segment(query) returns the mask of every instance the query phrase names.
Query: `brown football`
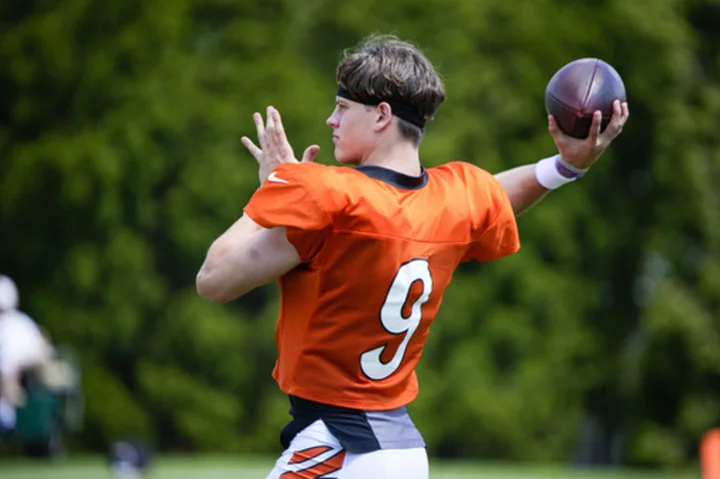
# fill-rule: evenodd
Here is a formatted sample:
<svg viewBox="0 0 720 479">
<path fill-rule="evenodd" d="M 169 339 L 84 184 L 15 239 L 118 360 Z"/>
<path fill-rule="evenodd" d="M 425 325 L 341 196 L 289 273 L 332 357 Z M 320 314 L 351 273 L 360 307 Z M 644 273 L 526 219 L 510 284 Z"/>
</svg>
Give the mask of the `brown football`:
<svg viewBox="0 0 720 479">
<path fill-rule="evenodd" d="M 605 129 L 612 115 L 612 104 L 614 100 L 626 101 L 626 93 L 623 81 L 618 73 L 611 65 L 597 58 L 585 58 L 576 60 L 565 65 L 556 72 L 548 83 L 545 94 L 545 104 L 547 112 L 554 116 L 559 127 L 562 131 L 575 138 L 587 138 L 594 111 L 598 110 L 602 112 L 601 132 Z"/>
</svg>

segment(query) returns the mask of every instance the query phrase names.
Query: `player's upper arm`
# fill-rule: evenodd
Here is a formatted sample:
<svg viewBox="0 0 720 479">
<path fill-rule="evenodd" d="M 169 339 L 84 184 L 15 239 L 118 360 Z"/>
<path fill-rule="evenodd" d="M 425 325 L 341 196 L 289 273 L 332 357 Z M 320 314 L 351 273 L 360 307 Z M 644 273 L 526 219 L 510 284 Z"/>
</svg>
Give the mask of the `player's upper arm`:
<svg viewBox="0 0 720 479">
<path fill-rule="evenodd" d="M 253 196 L 243 212 L 263 228 L 285 227 L 287 240 L 295 247 L 302 263 L 308 263 L 314 259 L 332 228 L 334 211 L 332 197 L 323 181 L 324 166 L 312 164 L 285 164 L 278 166 Z"/>
<path fill-rule="evenodd" d="M 300 258 L 295 248 L 286 238 L 286 232 L 284 227 L 277 227 L 269 229 L 263 228 L 249 237 L 245 245 L 246 271 L 256 285 L 266 284 L 275 280 L 300 264 Z"/>
<path fill-rule="evenodd" d="M 488 172 L 472 165 L 467 164 L 469 205 L 471 216 L 471 242 L 463 260 L 475 259 L 479 261 L 489 261 L 513 254 L 518 251 L 520 246 L 518 230 L 514 210 L 506 192 L 494 176 Z"/>
<path fill-rule="evenodd" d="M 197 290 L 200 296 L 215 302 L 223 302 L 232 300 L 259 286 L 275 280 L 300 264 L 311 262 L 320 250 L 332 226 L 333 218 L 322 180 L 322 166 L 309 164 L 285 164 L 276 168 L 261 187 L 257 190 L 244 210 L 245 214 L 227 231 L 213 243 L 196 279 Z"/>
<path fill-rule="evenodd" d="M 300 259 L 295 249 L 287 240 L 285 228 L 279 227 L 268 229 L 262 227 L 244 215 L 213 243 L 196 278 L 196 286 L 199 296 L 215 302 L 225 302 L 233 300 L 257 287 L 268 283 L 281 276 L 300 264 Z"/>
</svg>

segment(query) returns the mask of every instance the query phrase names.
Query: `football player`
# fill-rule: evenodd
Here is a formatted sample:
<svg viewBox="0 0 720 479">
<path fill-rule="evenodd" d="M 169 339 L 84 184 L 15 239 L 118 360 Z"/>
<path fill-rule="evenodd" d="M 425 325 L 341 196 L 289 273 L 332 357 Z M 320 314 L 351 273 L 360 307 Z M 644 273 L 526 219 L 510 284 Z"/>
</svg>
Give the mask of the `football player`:
<svg viewBox="0 0 720 479">
<path fill-rule="evenodd" d="M 287 140 L 278 111 L 269 106 L 265 122 L 260 114 L 254 114 L 259 145 L 244 137 L 242 141 L 258 161 L 262 185 L 251 198 L 241 218 L 213 242 L 196 279 L 199 295 L 216 303 L 234 300 L 260 285 L 279 279 L 282 297 L 276 335 L 278 356 L 273 376 L 290 399 L 292 420 L 280 434 L 284 452 L 267 478 L 427 479 L 428 463 L 423 439 L 405 409 L 419 392 L 415 370 L 445 289 L 459 263 L 471 260 L 490 261 L 515 253 L 520 246 L 515 216 L 542 198 L 549 191 L 577 179 L 593 164 L 621 130 L 629 115 L 626 104 L 615 103 L 612 121 L 601 134 L 599 112 L 595 113 L 590 136 L 582 141 L 564 135 L 550 116 L 549 128 L 560 154 L 495 175 L 469 163 L 455 162 L 424 169 L 418 153 L 426 121 L 433 117 L 445 97 L 444 88 L 433 66 L 417 47 L 392 37 L 371 37 L 340 61 L 337 71 L 336 107 L 326 122 L 332 129 L 335 159 L 344 166 L 323 166 L 312 162 L 319 149 L 313 144 L 298 162 Z"/>
</svg>

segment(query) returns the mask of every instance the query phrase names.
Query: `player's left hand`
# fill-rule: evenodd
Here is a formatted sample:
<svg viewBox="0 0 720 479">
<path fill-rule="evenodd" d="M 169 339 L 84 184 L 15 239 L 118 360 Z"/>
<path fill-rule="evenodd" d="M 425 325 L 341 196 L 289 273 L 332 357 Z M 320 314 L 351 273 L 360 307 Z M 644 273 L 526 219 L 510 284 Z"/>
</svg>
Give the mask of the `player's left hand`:
<svg viewBox="0 0 720 479">
<path fill-rule="evenodd" d="M 605 130 L 601 132 L 602 113 L 595 110 L 590 128 L 588 137 L 584 139 L 577 139 L 566 134 L 559 128 L 555 119 L 551 114 L 548 118 L 548 129 L 554 141 L 563 160 L 580 169 L 586 169 L 592 166 L 599 158 L 602 153 L 621 132 L 629 116 L 629 111 L 627 103 L 617 100 L 613 101 L 613 114 Z"/>
<path fill-rule="evenodd" d="M 280 163 L 303 163 L 312 162 L 318 154 L 320 147 L 316 145 L 311 145 L 305 150 L 301 162 L 296 159 L 292 148 L 287 139 L 279 112 L 271 106 L 267 106 L 267 118 L 264 124 L 261 113 L 254 113 L 253 117 L 257 130 L 259 147 L 254 144 L 246 135 L 241 138 L 243 144 L 257 160 L 259 167 L 259 177 L 261 184 L 269 175 Z"/>
</svg>

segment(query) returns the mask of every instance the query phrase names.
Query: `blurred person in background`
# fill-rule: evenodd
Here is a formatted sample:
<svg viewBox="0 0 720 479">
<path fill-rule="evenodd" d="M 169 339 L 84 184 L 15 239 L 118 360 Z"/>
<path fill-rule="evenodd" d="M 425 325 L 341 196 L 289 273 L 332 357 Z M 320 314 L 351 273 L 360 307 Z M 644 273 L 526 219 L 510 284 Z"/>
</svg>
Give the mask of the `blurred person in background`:
<svg viewBox="0 0 720 479">
<path fill-rule="evenodd" d="M 320 148 L 308 147 L 298 163 L 284 133 L 279 113 L 269 106 L 266 119 L 254 114 L 259 146 L 244 137 L 243 142 L 258 162 L 261 184 L 238 221 L 213 242 L 196 279 L 200 296 L 219 303 L 234 300 L 259 286 L 280 279 L 282 300 L 277 327 L 278 359 L 273 376 L 290 399 L 292 420 L 280 434 L 284 451 L 268 477 L 336 477 L 342 479 L 427 479 L 429 470 L 424 441 L 405 408 L 419 394 L 415 370 L 444 291 L 460 261 L 491 261 L 514 253 L 520 248 L 515 216 L 531 207 L 551 190 L 579 179 L 618 135 L 629 115 L 626 103 L 615 102 L 611 124 L 601 133 L 601 112 L 595 112 L 589 138 L 579 141 L 560 132 L 553 118 L 547 120 L 559 154 L 495 175 L 463 161 L 426 169 L 420 163 L 419 150 L 426 121 L 433 117 L 445 98 L 444 87 L 433 66 L 415 46 L 391 37 L 371 37 L 341 61 L 337 71 L 336 107 L 326 122 L 332 128 L 337 162 L 357 168 L 330 167 L 312 163 Z"/>
<path fill-rule="evenodd" d="M 16 285 L 9 277 L 0 275 L 0 431 L 10 442 L 18 444 L 29 455 L 40 457 L 56 457 L 66 454 L 63 434 L 67 431 L 77 431 L 81 426 L 83 408 L 79 367 L 69 351 L 55 347 L 37 324 L 26 314 L 18 310 L 19 296 Z"/>
<path fill-rule="evenodd" d="M 0 428 L 6 432 L 14 429 L 16 418 L 15 409 L 24 404 L 26 398 L 22 383 L 23 373 L 36 369 L 50 361 L 53 355 L 53 347 L 37 325 L 28 315 L 18 310 L 19 302 L 19 296 L 17 288 L 12 279 L 7 276 L 0 275 Z"/>
<path fill-rule="evenodd" d="M 26 314 L 18 310 L 19 294 L 14 282 L 9 277 L 0 275 L 0 433 L 21 446 L 27 455 L 42 457 L 55 457 L 65 453 L 63 434 L 64 430 L 78 430 L 81 423 L 82 399 L 80 392 L 80 370 L 68 353 L 54 347 L 38 325 Z"/>
</svg>

